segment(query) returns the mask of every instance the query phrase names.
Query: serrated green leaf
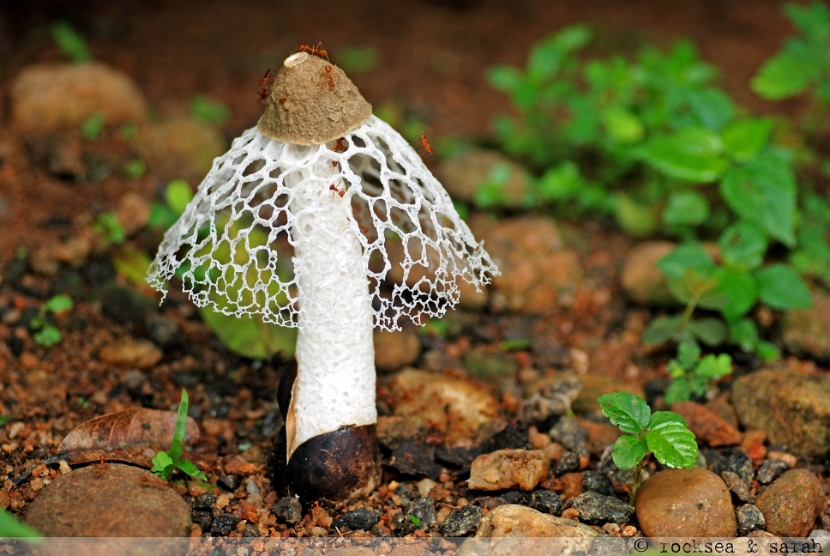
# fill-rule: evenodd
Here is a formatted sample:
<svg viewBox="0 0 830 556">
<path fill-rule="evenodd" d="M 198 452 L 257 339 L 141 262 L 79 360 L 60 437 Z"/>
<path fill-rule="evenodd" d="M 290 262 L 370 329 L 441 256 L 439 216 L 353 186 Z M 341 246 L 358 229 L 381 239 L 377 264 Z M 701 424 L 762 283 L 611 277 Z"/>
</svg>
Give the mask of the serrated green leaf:
<svg viewBox="0 0 830 556">
<path fill-rule="evenodd" d="M 792 247 L 795 242 L 794 230 L 795 218 L 796 185 L 795 178 L 790 164 L 776 156 L 768 155 L 755 158 L 742 167 L 732 167 L 723 177 L 720 183 L 720 191 L 730 208 L 744 220 L 755 224 L 769 235 L 781 241 L 786 245 Z"/>
<path fill-rule="evenodd" d="M 663 211 L 662 217 L 664 224 L 671 226 L 696 226 L 705 222 L 709 215 L 709 205 L 705 197 L 694 191 L 678 191 L 670 194 L 666 206 Z"/>
<path fill-rule="evenodd" d="M 626 435 L 622 435 L 615 441 L 612 453 L 612 458 L 614 462 L 619 469 L 630 469 L 637 465 L 645 457 L 649 450 L 645 439 L 641 439 L 634 436 Z"/>
<path fill-rule="evenodd" d="M 763 231 L 753 224 L 745 221 L 740 221 L 728 228 L 720 235 L 719 244 L 724 261 L 729 266 L 744 270 L 749 270 L 759 267 L 767 250 L 767 238 Z"/>
<path fill-rule="evenodd" d="M 812 297 L 806 284 L 792 267 L 780 263 L 776 263 L 757 270 L 754 274 L 758 284 L 759 296 L 762 302 L 773 308 L 786 310 L 797 309 L 805 309 L 812 306 Z"/>
<path fill-rule="evenodd" d="M 688 325 L 688 329 L 703 343 L 710 346 L 716 346 L 722 344 L 726 338 L 726 327 L 722 321 L 716 318 L 703 318 L 691 321 Z"/>
<path fill-rule="evenodd" d="M 648 423 L 651 411 L 647 403 L 641 397 L 625 392 L 617 392 L 600 396 L 597 400 L 600 404 L 603 414 L 610 419 L 612 424 L 616 425 L 624 432 L 639 434 Z"/>
<path fill-rule="evenodd" d="M 680 415 L 671 411 L 658 411 L 653 413 L 647 426 L 648 430 L 653 430 L 667 423 L 679 423 L 684 427 L 688 426 L 686 420 Z"/>
<path fill-rule="evenodd" d="M 714 262 L 706 250 L 699 243 L 691 242 L 679 246 L 666 256 L 659 260 L 657 264 L 661 271 L 669 278 L 683 279 L 688 270 L 693 270 L 703 273 L 707 272 L 714 268 Z"/>
<path fill-rule="evenodd" d="M 675 315 L 673 316 L 665 316 L 654 319 L 648 324 L 642 335 L 642 340 L 645 345 L 650 346 L 654 346 L 659 345 L 673 338 L 682 322 L 682 315 Z"/>
<path fill-rule="evenodd" d="M 803 64 L 797 59 L 785 52 L 782 52 L 765 61 L 759 71 L 750 82 L 750 86 L 755 93 L 768 100 L 780 100 L 797 96 L 805 92 L 809 83 L 809 75 L 804 70 Z"/>
<path fill-rule="evenodd" d="M 691 397 L 691 387 L 688 379 L 681 377 L 675 379 L 669 386 L 666 391 L 664 398 L 665 403 L 669 405 L 679 402 L 688 401 Z"/>
<path fill-rule="evenodd" d="M 726 151 L 737 161 L 744 162 L 753 158 L 767 145 L 775 122 L 768 118 L 752 118 L 734 121 L 725 128 L 722 133 L 722 138 Z"/>
<path fill-rule="evenodd" d="M 71 297 L 65 294 L 58 294 L 48 300 L 45 305 L 45 309 L 55 314 L 59 314 L 69 310 L 75 305 Z"/>
<path fill-rule="evenodd" d="M 648 448 L 659 462 L 673 468 L 690 468 L 694 466 L 698 451 L 698 447 L 695 441 L 695 436 L 685 425 L 675 421 L 670 421 L 659 424 L 647 432 L 646 437 Z"/>
<path fill-rule="evenodd" d="M 728 167 L 728 162 L 721 154 L 723 147 L 719 134 L 703 128 L 686 128 L 673 135 L 656 136 L 648 141 L 638 152 L 640 157 L 652 168 L 672 178 L 699 183 L 706 183 L 714 181 L 721 177 Z"/>
<path fill-rule="evenodd" d="M 756 280 L 748 271 L 734 270 L 727 268 L 719 268 L 713 272 L 712 276 L 718 280 L 718 285 L 712 295 L 718 299 L 714 302 L 708 297 L 702 297 L 699 303 L 701 307 L 719 310 L 727 321 L 731 321 L 741 317 L 753 307 L 758 298 L 758 288 Z M 727 303 L 721 302 L 724 297 Z"/>
<path fill-rule="evenodd" d="M 700 361 L 694 372 L 697 376 L 708 379 L 717 379 L 732 373 L 732 362 L 729 354 L 709 354 Z"/>
<path fill-rule="evenodd" d="M 203 472 L 202 472 L 191 462 L 187 460 L 181 460 L 175 464 L 175 466 L 189 476 L 198 478 L 204 481 L 207 481 L 207 479 Z"/>
</svg>

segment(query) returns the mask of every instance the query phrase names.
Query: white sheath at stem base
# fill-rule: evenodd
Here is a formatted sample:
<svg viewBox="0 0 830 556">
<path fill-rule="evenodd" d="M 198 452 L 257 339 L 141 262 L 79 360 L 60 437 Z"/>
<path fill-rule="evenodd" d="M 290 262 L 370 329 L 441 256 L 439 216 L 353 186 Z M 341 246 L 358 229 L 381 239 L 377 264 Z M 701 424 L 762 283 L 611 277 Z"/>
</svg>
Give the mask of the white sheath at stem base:
<svg viewBox="0 0 830 556">
<path fill-rule="evenodd" d="M 291 204 L 292 211 L 296 216 L 293 231 L 295 253 L 294 260 L 295 275 L 299 289 L 299 313 L 296 352 L 298 372 L 286 421 L 287 460 L 297 447 L 310 438 L 350 425 L 360 426 L 373 424 L 377 422 L 373 334 L 373 312 L 362 248 L 352 222 L 350 201 L 331 189 L 329 183 L 297 176 L 298 183 Z M 322 161 L 314 176 L 334 175 L 329 161 Z"/>
</svg>

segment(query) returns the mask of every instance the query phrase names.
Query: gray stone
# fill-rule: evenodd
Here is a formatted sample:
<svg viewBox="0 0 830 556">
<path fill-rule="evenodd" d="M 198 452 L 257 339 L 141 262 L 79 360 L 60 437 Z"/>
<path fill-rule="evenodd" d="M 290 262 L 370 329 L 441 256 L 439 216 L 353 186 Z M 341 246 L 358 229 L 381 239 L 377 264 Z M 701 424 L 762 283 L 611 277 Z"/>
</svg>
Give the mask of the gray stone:
<svg viewBox="0 0 830 556">
<path fill-rule="evenodd" d="M 730 448 L 720 452 L 718 458 L 711 462 L 713 471 L 718 474 L 728 471 L 737 474 L 745 483 L 750 484 L 754 476 L 754 469 L 751 459 L 746 452 L 738 448 Z M 709 450 L 709 454 L 714 453 Z"/>
<path fill-rule="evenodd" d="M 214 517 L 211 527 L 211 534 L 219 536 L 228 536 L 236 527 L 241 520 L 241 518 L 232 514 L 221 514 Z"/>
<path fill-rule="evenodd" d="M 278 519 L 283 522 L 292 525 L 299 523 L 303 516 L 301 503 L 299 499 L 291 496 L 279 498 L 273 509 L 273 512 Z"/>
<path fill-rule="evenodd" d="M 449 514 L 439 528 L 441 535 L 447 537 L 462 537 L 470 535 L 475 531 L 484 515 L 483 508 L 472 505 L 466 505 Z"/>
<path fill-rule="evenodd" d="M 742 536 L 756 530 L 762 530 L 765 526 L 765 520 L 763 515 L 757 507 L 751 504 L 746 504 L 739 509 L 736 513 L 736 515 L 738 526 L 738 534 Z"/>
<path fill-rule="evenodd" d="M 422 529 L 426 529 L 435 526 L 437 523 L 437 516 L 435 510 L 434 501 L 430 498 L 420 498 L 411 502 L 407 510 L 407 514 L 415 517 L 420 521 L 419 528 Z"/>
<path fill-rule="evenodd" d="M 556 464 L 555 471 L 555 476 L 561 476 L 578 470 L 580 466 L 580 460 L 579 455 L 573 452 L 565 452 Z"/>
<path fill-rule="evenodd" d="M 599 494 L 609 496 L 613 495 L 613 491 L 611 483 L 605 475 L 597 471 L 589 470 L 584 472 L 583 477 L 583 490 L 595 492 Z"/>
<path fill-rule="evenodd" d="M 730 471 L 723 471 L 720 475 L 730 490 L 732 494 L 737 500 L 746 504 L 752 504 L 755 500 L 750 491 L 749 487 L 746 482 L 742 480 L 738 474 Z"/>
<path fill-rule="evenodd" d="M 549 432 L 551 439 L 561 444 L 571 451 L 581 456 L 589 456 L 588 443 L 588 433 L 577 421 L 574 417 L 568 416 L 562 416 Z"/>
<path fill-rule="evenodd" d="M 771 458 L 764 461 L 759 468 L 756 474 L 757 480 L 762 484 L 767 484 L 771 483 L 790 468 L 789 464 L 787 462 L 777 459 Z"/>
<path fill-rule="evenodd" d="M 572 508 L 576 509 L 580 513 L 579 520 L 593 524 L 603 524 L 609 522 L 620 524 L 626 523 L 634 512 L 634 507 L 620 500 L 615 497 L 602 495 L 595 492 L 588 491 L 581 494 L 572 502 Z"/>
<path fill-rule="evenodd" d="M 537 490 L 532 493 L 529 504 L 531 508 L 546 514 L 556 515 L 561 513 L 563 504 L 562 499 L 557 493 L 547 490 Z"/>
<path fill-rule="evenodd" d="M 379 520 L 378 516 L 373 512 L 366 508 L 361 508 L 354 511 L 348 512 L 343 514 L 332 522 L 332 528 L 339 530 L 370 530 Z"/>
<path fill-rule="evenodd" d="M 194 510 L 209 510 L 216 500 L 217 496 L 213 494 L 204 494 L 194 498 L 192 502 L 192 506 Z"/>
</svg>

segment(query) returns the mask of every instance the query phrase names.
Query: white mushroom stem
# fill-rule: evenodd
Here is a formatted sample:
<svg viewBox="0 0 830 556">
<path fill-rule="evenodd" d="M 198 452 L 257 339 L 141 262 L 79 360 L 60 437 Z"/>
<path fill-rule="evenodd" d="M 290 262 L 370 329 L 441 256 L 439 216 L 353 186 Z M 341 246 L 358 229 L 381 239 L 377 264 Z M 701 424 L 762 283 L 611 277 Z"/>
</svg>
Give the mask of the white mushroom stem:
<svg viewBox="0 0 830 556">
<path fill-rule="evenodd" d="M 287 443 L 287 459 L 306 440 L 348 425 L 361 426 L 376 423 L 374 350 L 373 341 L 373 312 L 362 248 L 352 216 L 349 199 L 330 189 L 330 185 L 316 178 L 334 174 L 330 161 L 323 159 L 313 173 L 313 178 L 304 179 L 298 175 L 286 176 L 287 183 L 294 177 L 295 186 L 290 207 L 296 218 L 292 230 L 295 251 L 294 266 L 299 293 L 298 336 L 296 350 L 298 372 L 286 421 Z"/>
</svg>

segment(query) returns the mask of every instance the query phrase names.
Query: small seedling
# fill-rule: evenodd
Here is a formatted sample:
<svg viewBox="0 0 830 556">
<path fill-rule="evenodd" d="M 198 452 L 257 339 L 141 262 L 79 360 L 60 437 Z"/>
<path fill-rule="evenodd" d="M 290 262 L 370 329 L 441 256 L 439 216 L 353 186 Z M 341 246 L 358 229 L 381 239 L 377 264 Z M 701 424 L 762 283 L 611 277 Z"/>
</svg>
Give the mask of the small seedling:
<svg viewBox="0 0 830 556">
<path fill-rule="evenodd" d="M 51 26 L 51 31 L 52 37 L 60 50 L 64 54 L 75 63 L 80 63 L 85 62 L 91 59 L 91 54 L 87 45 L 83 38 L 65 21 L 58 21 Z"/>
<path fill-rule="evenodd" d="M 146 170 L 146 163 L 141 159 L 137 158 L 126 163 L 123 167 L 123 171 L 128 179 L 135 179 L 139 178 L 143 176 Z"/>
<path fill-rule="evenodd" d="M 63 313 L 71 309 L 74 304 L 71 298 L 63 293 L 50 298 L 40 309 L 40 314 L 31 321 L 30 326 L 35 333 L 33 337 L 35 342 L 39 345 L 47 347 L 60 343 L 62 339 L 62 335 L 59 329 L 54 325 L 47 322 L 47 317 L 50 313 L 54 315 Z"/>
<path fill-rule="evenodd" d="M 0 508 L 0 538 L 9 537 L 25 538 L 32 542 L 39 542 L 41 538 L 40 534 L 22 523 L 10 514 Z"/>
<path fill-rule="evenodd" d="M 216 102 L 209 99 L 203 95 L 193 95 L 190 100 L 190 112 L 195 118 L 209 124 L 220 125 L 230 118 L 230 111 L 225 105 L 220 102 Z"/>
<path fill-rule="evenodd" d="M 674 380 L 667 390 L 665 396 L 665 401 L 668 405 L 682 401 L 688 401 L 692 395 L 703 396 L 709 388 L 713 381 L 732 373 L 731 357 L 726 354 L 709 354 L 701 359 L 701 349 L 695 342 L 684 342 L 679 345 L 677 357 L 668 363 L 667 372 Z"/>
<path fill-rule="evenodd" d="M 189 476 L 198 478 L 206 482 L 207 478 L 191 461 L 179 459 L 184 445 L 186 424 L 189 401 L 187 393 L 183 388 L 181 399 L 178 410 L 175 429 L 169 452 L 159 451 L 152 460 L 153 464 L 151 471 L 166 482 L 177 469 L 182 471 Z"/>
<path fill-rule="evenodd" d="M 411 515 L 407 515 L 407 519 L 413 524 L 417 527 L 420 527 L 421 523 L 421 519 L 416 516 L 409 514 Z"/>
<path fill-rule="evenodd" d="M 114 245 L 122 244 L 126 239 L 126 234 L 117 217 L 114 213 L 104 212 L 99 214 L 97 219 L 91 228 L 106 241 Z"/>
<path fill-rule="evenodd" d="M 695 436 L 687 427 L 685 419 L 676 413 L 667 411 L 652 412 L 647 402 L 638 396 L 625 392 L 617 392 L 601 396 L 597 399 L 605 416 L 625 434 L 619 437 L 613 447 L 612 458 L 619 469 L 635 468 L 629 503 L 633 504 L 640 482 L 643 463 L 648 453 L 652 452 L 659 462 L 673 468 L 690 468 L 694 466 L 698 452 Z"/>
</svg>

